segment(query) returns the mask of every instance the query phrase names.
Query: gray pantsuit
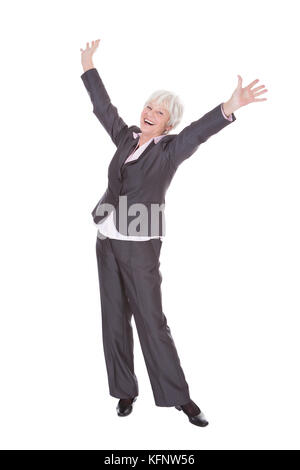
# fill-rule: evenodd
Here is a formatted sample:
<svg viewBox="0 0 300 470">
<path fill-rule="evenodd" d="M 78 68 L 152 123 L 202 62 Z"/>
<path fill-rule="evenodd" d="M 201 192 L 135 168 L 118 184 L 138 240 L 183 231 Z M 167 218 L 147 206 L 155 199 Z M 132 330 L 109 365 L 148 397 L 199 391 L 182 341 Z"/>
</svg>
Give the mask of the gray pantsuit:
<svg viewBox="0 0 300 470">
<path fill-rule="evenodd" d="M 133 353 L 133 338 L 131 320 L 133 314 L 156 405 L 161 406 L 170 406 L 186 404 L 190 399 L 189 390 L 166 318 L 162 310 L 161 287 L 162 278 L 159 269 L 159 258 L 162 241 L 158 238 L 153 238 L 147 241 L 122 240 L 97 237 L 96 246 L 101 300 L 103 343 L 108 376 L 110 394 L 117 398 L 128 398 L 138 395 L 138 383 L 134 372 Z M 177 134 L 168 134 L 155 145 L 152 141 L 142 153 L 137 160 L 123 164 L 136 146 L 135 134 L 141 131 L 138 126 L 128 126 L 120 116 L 117 109 L 112 103 L 101 78 L 95 67 L 83 73 L 81 77 L 93 104 L 93 112 L 109 135 L 116 148 L 108 168 L 108 184 L 107 189 L 94 208 L 92 214 L 94 222 L 100 225 L 115 207 L 117 230 L 123 235 L 130 235 L 129 228 L 133 215 L 128 214 L 124 224 L 120 196 L 126 196 L 128 208 L 141 203 L 148 209 L 155 205 L 164 206 L 166 192 L 179 166 L 194 154 L 200 145 L 237 119 L 232 113 L 232 122 L 226 118 L 223 112 L 221 103 L 187 126 Z M 144 232 L 138 236 L 165 236 L 164 218 L 156 224 L 154 216 L 149 209 L 149 221 Z M 189 191 L 186 187 L 182 194 L 182 205 L 179 209 L 179 218 L 184 217 L 184 205 L 190 203 Z M 108 205 L 108 213 L 101 210 Z"/>
</svg>

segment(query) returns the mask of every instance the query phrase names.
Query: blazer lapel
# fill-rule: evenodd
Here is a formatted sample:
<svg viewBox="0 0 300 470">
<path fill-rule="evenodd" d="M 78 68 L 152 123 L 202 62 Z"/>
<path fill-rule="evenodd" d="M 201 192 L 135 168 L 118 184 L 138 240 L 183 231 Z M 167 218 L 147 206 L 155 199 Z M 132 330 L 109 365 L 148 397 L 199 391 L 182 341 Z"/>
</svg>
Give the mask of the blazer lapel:
<svg viewBox="0 0 300 470">
<path fill-rule="evenodd" d="M 121 156 L 119 164 L 119 178 L 121 178 L 124 167 L 126 166 L 126 167 L 132 164 L 134 164 L 141 160 L 149 151 L 155 144 L 154 140 L 147 146 L 138 158 L 138 159 L 125 163 L 125 162 L 128 157 L 132 153 L 136 146 L 138 142 L 138 138 L 136 138 L 128 150 Z"/>
<path fill-rule="evenodd" d="M 143 158 L 145 157 L 145 156 L 149 151 L 155 144 L 154 140 L 152 140 L 152 141 L 144 150 L 137 159 L 130 161 L 127 164 L 124 160 L 123 165 L 123 167 L 126 166 L 137 163 L 139 161 Z M 128 157 L 130 154 L 127 155 L 127 156 Z"/>
<path fill-rule="evenodd" d="M 120 180 L 122 177 L 121 173 L 121 169 L 123 165 L 124 162 L 127 158 L 132 152 L 136 146 L 138 142 L 138 141 L 137 137 L 130 145 L 129 147 L 124 149 L 124 154 L 122 151 L 120 154 L 118 164 L 118 176 Z"/>
</svg>

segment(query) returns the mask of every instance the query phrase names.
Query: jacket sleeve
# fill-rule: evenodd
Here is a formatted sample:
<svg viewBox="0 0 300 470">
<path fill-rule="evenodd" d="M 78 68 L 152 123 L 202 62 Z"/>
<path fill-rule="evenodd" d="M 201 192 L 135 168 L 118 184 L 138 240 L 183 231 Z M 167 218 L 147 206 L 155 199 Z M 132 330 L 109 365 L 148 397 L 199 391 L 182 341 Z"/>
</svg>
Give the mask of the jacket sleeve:
<svg viewBox="0 0 300 470">
<path fill-rule="evenodd" d="M 93 107 L 93 112 L 110 136 L 115 145 L 118 146 L 122 135 L 128 127 L 127 125 L 119 115 L 116 107 L 112 103 L 100 76 L 96 68 L 93 68 L 88 70 L 81 75 L 82 80 L 90 97 Z"/>
<path fill-rule="evenodd" d="M 221 103 L 203 116 L 186 127 L 170 141 L 167 147 L 168 157 L 174 171 L 186 159 L 192 155 L 198 148 L 200 144 L 204 143 L 208 138 L 217 133 L 222 129 L 236 120 L 234 113 L 231 114 L 232 120 L 228 119 L 224 116 Z"/>
</svg>

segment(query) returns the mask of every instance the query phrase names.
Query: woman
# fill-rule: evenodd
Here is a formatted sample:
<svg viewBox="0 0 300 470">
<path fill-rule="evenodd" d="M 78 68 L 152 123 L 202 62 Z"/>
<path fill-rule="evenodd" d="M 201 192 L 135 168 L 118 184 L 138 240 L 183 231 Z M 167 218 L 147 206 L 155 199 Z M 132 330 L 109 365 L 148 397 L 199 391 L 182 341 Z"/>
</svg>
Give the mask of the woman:
<svg viewBox="0 0 300 470">
<path fill-rule="evenodd" d="M 99 39 L 86 44 L 86 50 L 81 49 L 81 59 L 84 72 L 81 77 L 93 104 L 93 111 L 117 147 L 108 169 L 108 187 L 92 212 L 93 218 L 98 228 L 96 247 L 102 316 L 102 335 L 110 395 L 119 399 L 117 410 L 119 416 L 126 416 L 130 414 L 139 392 L 137 379 L 134 372 L 133 337 L 131 322 L 133 314 L 155 401 L 156 406 L 174 406 L 185 413 L 192 424 L 203 427 L 208 424 L 207 418 L 190 396 L 189 389 L 166 318 L 162 310 L 161 287 L 162 277 L 159 268 L 159 259 L 164 233 L 164 199 L 168 187 L 179 165 L 196 151 L 199 145 L 237 119 L 233 112 L 251 102 L 264 101 L 256 97 L 267 91 L 263 85 L 252 89 L 257 79 L 242 89 L 242 78 L 238 75 L 238 84 L 229 100 L 220 104 L 177 134 L 170 134 L 170 130 L 178 126 L 184 109 L 177 95 L 165 90 L 159 90 L 151 95 L 146 102 L 140 118 L 140 127 L 127 125 L 119 115 L 116 107 L 112 104 L 102 81 L 91 59 L 99 44 Z M 132 219 L 138 211 L 139 216 Z"/>
</svg>

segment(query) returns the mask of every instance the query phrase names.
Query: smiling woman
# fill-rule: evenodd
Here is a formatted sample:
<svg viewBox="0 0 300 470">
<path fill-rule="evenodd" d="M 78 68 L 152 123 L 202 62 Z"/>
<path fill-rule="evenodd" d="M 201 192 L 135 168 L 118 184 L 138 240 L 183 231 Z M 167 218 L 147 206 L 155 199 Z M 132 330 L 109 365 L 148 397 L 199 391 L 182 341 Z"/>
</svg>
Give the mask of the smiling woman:
<svg viewBox="0 0 300 470">
<path fill-rule="evenodd" d="M 119 399 L 117 407 L 118 416 L 129 416 L 140 390 L 134 370 L 132 318 L 133 314 L 150 380 L 156 405 L 163 407 L 173 406 L 187 415 L 192 424 L 203 427 L 209 424 L 202 411 L 191 398 L 189 388 L 162 305 L 161 291 L 160 252 L 165 231 L 164 210 L 166 192 L 179 165 L 196 151 L 201 143 L 228 125 L 235 119 L 234 115 L 229 119 L 223 115 L 222 102 L 178 133 L 166 135 L 180 123 L 184 109 L 177 95 L 166 90 L 157 90 L 146 101 L 140 117 L 140 127 L 127 125 L 111 102 L 103 82 L 91 59 L 91 55 L 96 49 L 98 42 L 92 42 L 92 46 L 81 52 L 84 71 L 81 77 L 93 104 L 93 112 L 110 136 L 117 149 L 109 165 L 107 190 L 92 211 L 93 219 L 98 228 L 96 247 L 101 303 L 102 334 L 110 395 Z M 109 204 L 116 210 L 107 214 L 105 204 Z M 126 211 L 120 202 L 126 197 Z M 152 204 L 160 210 L 152 212 Z M 141 213 L 136 220 L 136 209 Z M 229 101 L 228 111 L 232 107 Z"/>
<path fill-rule="evenodd" d="M 165 234 L 164 209 L 166 192 L 179 166 L 196 152 L 200 145 L 236 120 L 234 111 L 252 102 L 266 100 L 256 97 L 267 90 L 258 91 L 265 85 L 252 89 L 258 79 L 243 88 L 241 76 L 230 99 L 217 105 L 185 127 L 177 134 L 167 134 L 181 122 L 184 107 L 176 94 L 166 90 L 157 90 L 146 101 L 140 117 L 140 126 L 128 126 L 112 103 L 102 80 L 91 59 L 99 43 L 98 39 L 81 52 L 84 71 L 81 77 L 93 104 L 93 111 L 117 148 L 108 168 L 108 187 L 92 211 L 93 219 L 98 228 L 96 247 L 101 302 L 102 334 L 110 395 L 119 399 L 117 407 L 118 416 L 129 416 L 140 390 L 134 370 L 132 315 L 134 318 L 156 405 L 162 407 L 173 407 L 185 413 L 192 424 L 203 427 L 208 425 L 205 415 L 191 398 L 189 388 L 162 305 L 161 290 L 162 278 L 159 261 L 162 239 Z M 112 218 L 113 212 L 107 211 L 107 205 L 114 209 L 117 218 Z M 182 199 L 186 198 L 188 191 L 183 190 Z M 152 212 L 153 203 L 158 211 Z M 143 215 L 136 218 L 136 211 Z M 161 207 L 163 218 L 159 217 Z"/>
<path fill-rule="evenodd" d="M 179 165 L 196 151 L 200 144 L 232 122 L 223 115 L 221 103 L 177 134 L 167 134 L 181 122 L 183 107 L 177 95 L 166 90 L 157 90 L 146 101 L 140 117 L 140 127 L 127 125 L 111 102 L 103 82 L 91 59 L 92 54 L 98 46 L 98 42 L 92 42 L 92 46 L 81 52 L 84 71 L 81 77 L 93 104 L 93 112 L 110 136 L 117 149 L 109 165 L 107 189 L 92 212 L 93 219 L 98 228 L 96 247 L 101 303 L 102 325 L 102 336 L 110 395 L 119 399 L 117 407 L 118 416 L 127 416 L 131 413 L 139 391 L 138 381 L 134 371 L 132 318 L 133 314 L 149 376 L 156 405 L 162 407 L 175 407 L 186 414 L 192 424 L 203 427 L 209 424 L 202 411 L 191 398 L 189 388 L 162 305 L 161 290 L 160 253 L 165 232 L 164 209 L 166 192 Z M 114 212 L 106 213 L 106 203 L 114 207 Z M 126 197 L 125 211 L 121 201 Z M 141 212 L 136 221 L 136 210 Z M 153 204 L 158 211 L 152 211 Z M 119 215 L 114 219 L 114 213 Z"/>
</svg>

